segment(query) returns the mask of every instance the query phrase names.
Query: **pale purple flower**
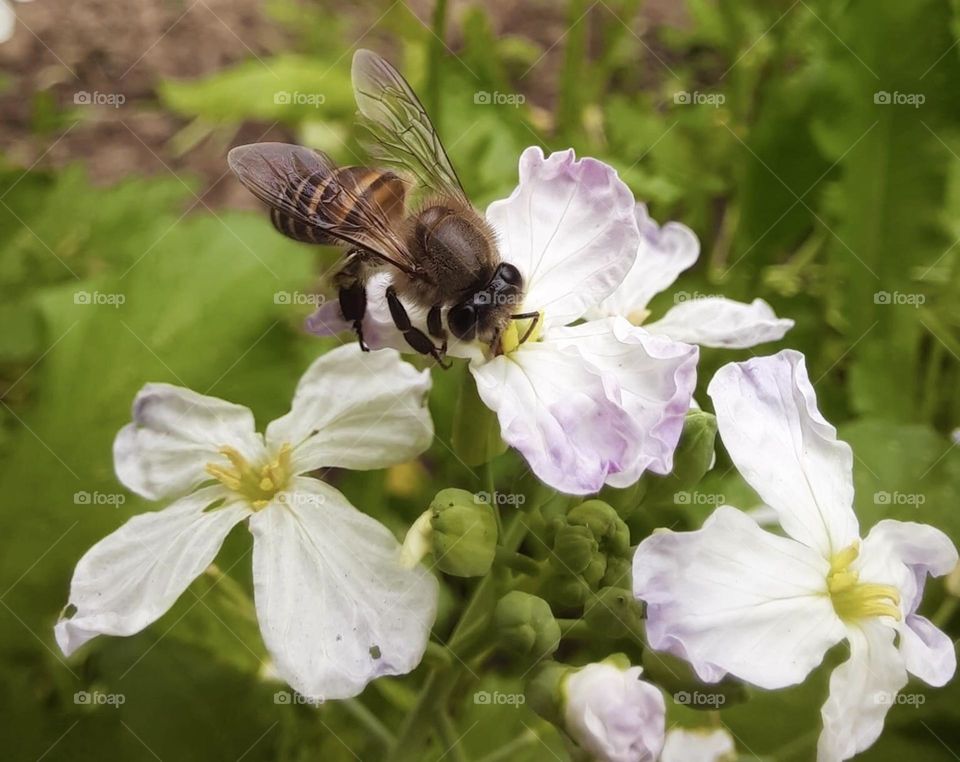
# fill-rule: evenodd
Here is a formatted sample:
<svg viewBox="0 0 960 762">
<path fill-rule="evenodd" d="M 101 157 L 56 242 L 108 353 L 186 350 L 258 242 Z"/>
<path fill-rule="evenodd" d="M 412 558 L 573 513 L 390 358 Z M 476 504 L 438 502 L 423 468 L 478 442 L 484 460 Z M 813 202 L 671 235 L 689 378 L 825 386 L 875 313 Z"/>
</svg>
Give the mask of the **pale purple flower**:
<svg viewBox="0 0 960 762">
<path fill-rule="evenodd" d="M 917 612 L 927 575 L 944 576 L 957 565 L 957 551 L 943 532 L 923 524 L 887 520 L 879 521 L 862 541 L 853 507 L 852 451 L 820 413 L 801 353 L 787 351 L 721 368 L 707 389 L 714 401 L 721 438 L 737 468 L 764 503 L 777 512 L 784 536 L 765 531 L 744 512 L 727 506 L 717 509 L 697 532 L 657 531 L 639 545 L 634 560 L 634 593 L 647 603 L 647 633 L 650 646 L 688 659 L 702 680 L 715 682 L 728 673 L 768 690 L 801 683 L 836 643 L 848 640 L 851 656 L 831 674 L 829 696 L 822 708 L 823 726 L 817 756 L 823 762 L 847 759 L 871 745 L 882 732 L 885 715 L 911 673 L 933 686 L 943 686 L 955 673 L 956 659 L 951 639 Z"/>
<path fill-rule="evenodd" d="M 587 664 L 565 678 L 562 689 L 564 700 L 563 706 L 564 728 L 570 737 L 594 759 L 603 762 L 655 762 L 664 743 L 665 721 L 665 701 L 659 689 L 641 679 L 642 669 L 637 666 L 622 668 L 617 664 L 608 662 Z"/>
<path fill-rule="evenodd" d="M 401 563 L 399 543 L 385 526 L 353 507 L 336 488 L 304 474 L 324 466 L 363 470 L 381 468 L 414 458 L 430 445 L 434 429 L 423 399 L 430 387 L 429 373 L 417 371 L 392 350 L 364 356 L 355 345 L 328 352 L 312 364 L 298 384 L 290 412 L 267 426 L 265 435 L 257 434 L 250 409 L 168 384 L 148 384 L 136 395 L 132 422 L 120 431 L 113 446 L 117 476 L 129 489 L 149 499 L 173 501 L 162 510 L 138 515 L 92 547 L 78 562 L 71 584 L 69 605 L 55 629 L 56 640 L 67 656 L 99 634 L 127 636 L 137 633 L 161 616 L 214 559 L 225 537 L 236 524 L 246 521 L 253 536 L 253 575 L 255 604 L 261 632 L 277 673 L 301 694 L 318 700 L 354 697 L 375 677 L 408 673 L 420 662 L 434 620 L 437 598 L 437 580 L 422 567 L 408 568 Z"/>
<path fill-rule="evenodd" d="M 632 194 L 610 166 L 590 158 L 576 159 L 571 149 L 546 156 L 535 146 L 520 156 L 520 183 L 510 197 L 490 204 L 486 215 L 497 235 L 502 259 L 515 265 L 524 277 L 525 297 L 515 312 L 540 312 L 540 319 L 534 334 L 522 344 L 517 341 L 518 329 L 504 339 L 504 353 L 493 357 L 479 345 L 451 342 L 449 354 L 468 358 L 481 400 L 498 415 L 503 439 L 522 453 L 537 476 L 552 487 L 571 494 L 591 494 L 607 484 L 625 488 L 648 470 L 664 475 L 672 470 L 673 457 L 696 381 L 697 347 L 637 328 L 621 316 L 578 322 L 617 288 L 635 261 L 640 239 Z M 393 331 L 381 296 L 390 276 L 376 276 L 367 291 L 370 297 L 365 331 L 373 346 L 402 347 L 402 339 Z M 348 329 L 335 302 L 318 310 L 307 326 L 316 333 L 328 335 Z M 414 321 L 422 324 L 424 316 L 410 305 Z"/>
<path fill-rule="evenodd" d="M 794 324 L 792 320 L 778 318 L 768 303 L 759 298 L 747 304 L 719 296 L 705 296 L 678 291 L 674 295 L 675 305 L 660 319 L 650 323 L 648 305 L 654 296 L 671 286 L 680 274 L 696 262 L 700 252 L 700 243 L 691 229 L 677 222 L 669 222 L 661 227 L 650 217 L 644 204 L 636 204 L 635 213 L 641 236 L 635 263 L 618 288 L 589 313 L 590 317 L 621 316 L 636 325 L 643 325 L 649 332 L 667 336 L 677 340 L 709 347 L 730 348 L 748 348 L 762 343 L 781 339 Z"/>
</svg>

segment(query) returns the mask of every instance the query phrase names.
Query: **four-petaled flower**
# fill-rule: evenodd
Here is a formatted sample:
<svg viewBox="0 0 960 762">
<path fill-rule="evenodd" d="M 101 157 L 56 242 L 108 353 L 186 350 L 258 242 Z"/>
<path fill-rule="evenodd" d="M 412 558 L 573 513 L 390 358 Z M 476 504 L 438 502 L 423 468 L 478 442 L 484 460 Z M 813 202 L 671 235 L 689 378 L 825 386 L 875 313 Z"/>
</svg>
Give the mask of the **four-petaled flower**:
<svg viewBox="0 0 960 762">
<path fill-rule="evenodd" d="M 168 384 L 148 384 L 136 395 L 132 422 L 118 433 L 114 447 L 116 474 L 129 489 L 151 500 L 174 499 L 165 509 L 136 516 L 90 549 L 75 567 L 66 614 L 55 627 L 57 643 L 68 655 L 98 634 L 133 635 L 160 617 L 212 561 L 231 528 L 245 519 L 253 536 L 254 601 L 263 638 L 278 674 L 304 696 L 323 700 L 355 696 L 375 677 L 407 673 L 420 663 L 436 613 L 437 580 L 422 567 L 406 568 L 400 561 L 400 545 L 382 524 L 353 507 L 336 488 L 303 474 L 322 467 L 375 469 L 406 461 L 422 453 L 432 441 L 433 425 L 423 399 L 430 387 L 429 373 L 417 371 L 391 350 L 363 356 L 355 345 L 331 351 L 313 363 L 300 380 L 289 413 L 269 424 L 264 435 L 257 434 L 250 409 Z"/>
<path fill-rule="evenodd" d="M 652 298 L 675 282 L 680 273 L 692 266 L 699 256 L 700 244 L 692 230 L 678 222 L 669 222 L 661 227 L 650 217 L 644 204 L 637 204 L 635 212 L 640 234 L 640 243 L 634 264 L 615 292 L 589 313 L 590 317 L 622 316 L 635 325 L 643 325 L 648 332 L 669 337 L 679 341 L 715 348 L 746 348 L 781 339 L 794 324 L 793 320 L 778 318 L 769 304 L 759 298 L 747 304 L 719 296 L 707 296 L 679 291 L 674 294 L 675 305 L 660 319 L 650 323 L 645 322 L 650 315 L 648 305 Z"/>
<path fill-rule="evenodd" d="M 957 565 L 957 551 L 944 533 L 922 523 L 880 520 L 862 541 L 853 508 L 852 450 L 820 414 L 801 354 L 785 350 L 777 355 L 724 366 L 707 389 L 714 401 L 721 438 L 739 471 L 764 502 L 776 511 L 786 537 L 763 530 L 743 512 L 725 505 L 712 514 L 700 530 L 691 532 L 657 531 L 639 545 L 634 558 L 634 593 L 647 603 L 647 633 L 650 646 L 688 659 L 702 680 L 717 681 L 728 673 L 763 688 L 776 689 L 801 682 L 821 662 L 827 650 L 846 638 L 851 654 L 831 675 L 829 696 L 822 708 L 823 730 L 818 743 L 818 760 L 845 760 L 871 745 L 880 735 L 886 713 L 911 674 L 936 687 L 944 684 L 954 675 L 956 660 L 952 640 L 917 612 L 927 575 L 943 576 Z"/>
<path fill-rule="evenodd" d="M 633 265 L 640 242 L 632 194 L 610 166 L 591 158 L 576 159 L 572 150 L 545 155 L 534 146 L 521 155 L 518 186 L 509 198 L 491 203 L 486 217 L 497 234 L 501 259 L 516 266 L 524 278 L 524 298 L 515 313 L 539 313 L 535 324 L 514 322 L 502 338 L 502 352 L 495 357 L 478 346 L 452 341 L 449 354 L 468 358 L 481 400 L 498 415 L 503 439 L 522 453 L 537 476 L 548 485 L 570 494 L 591 494 L 606 485 L 629 487 L 647 470 L 663 475 L 672 471 L 673 455 L 696 382 L 697 347 L 637 328 L 621 316 L 576 323 L 615 291 Z M 381 277 L 369 285 L 370 303 L 365 333 L 372 346 L 403 347 L 379 298 L 388 281 Z M 337 304 L 331 302 L 312 316 L 307 327 L 324 336 L 347 329 Z M 408 306 L 415 320 L 424 318 L 414 305 Z"/>
</svg>

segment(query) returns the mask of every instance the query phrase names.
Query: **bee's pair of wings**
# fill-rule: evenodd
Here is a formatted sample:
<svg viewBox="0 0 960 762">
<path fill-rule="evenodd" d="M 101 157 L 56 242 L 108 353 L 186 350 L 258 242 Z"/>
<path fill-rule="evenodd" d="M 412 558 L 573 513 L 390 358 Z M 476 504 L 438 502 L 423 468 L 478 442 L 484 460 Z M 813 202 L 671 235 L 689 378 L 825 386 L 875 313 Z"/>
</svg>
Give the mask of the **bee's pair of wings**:
<svg viewBox="0 0 960 762">
<path fill-rule="evenodd" d="M 233 148 L 228 157 L 230 167 L 253 194 L 276 210 L 305 225 L 315 228 L 344 243 L 373 253 L 411 275 L 418 269 L 383 209 L 336 180 L 336 165 L 326 154 L 303 147 L 284 143 L 257 143 Z M 458 198 L 466 203 L 466 195 L 432 123 L 418 98 L 404 78 L 385 60 L 368 50 L 358 50 L 354 56 L 352 67 L 353 86 L 362 123 L 372 135 L 371 154 L 384 163 L 398 167 L 413 175 L 422 190 Z M 318 204 L 314 197 L 319 189 L 321 194 Z"/>
</svg>

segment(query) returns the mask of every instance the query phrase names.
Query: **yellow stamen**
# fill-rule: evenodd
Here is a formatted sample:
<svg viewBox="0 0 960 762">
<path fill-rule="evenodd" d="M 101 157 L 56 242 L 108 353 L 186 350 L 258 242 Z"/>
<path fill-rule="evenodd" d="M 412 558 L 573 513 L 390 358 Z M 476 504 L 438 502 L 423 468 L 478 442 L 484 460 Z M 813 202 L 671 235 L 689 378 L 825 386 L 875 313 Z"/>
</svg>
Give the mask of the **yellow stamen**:
<svg viewBox="0 0 960 762">
<path fill-rule="evenodd" d="M 205 468 L 206 472 L 230 489 L 249 501 L 252 506 L 258 510 L 266 506 L 280 490 L 284 488 L 291 475 L 291 446 L 284 443 L 271 461 L 259 467 L 247 461 L 245 457 L 233 447 L 228 446 L 220 447 L 219 452 L 229 461 L 230 466 L 217 463 L 208 463 Z"/>
<path fill-rule="evenodd" d="M 899 591 L 893 586 L 874 583 L 864 583 L 859 581 L 859 573 L 848 568 L 859 555 L 859 547 L 855 544 L 832 556 L 827 582 L 827 586 L 836 614 L 846 621 L 856 621 L 871 617 L 888 616 L 897 620 L 901 619 Z"/>
<path fill-rule="evenodd" d="M 650 311 L 647 309 L 639 309 L 630 312 L 625 318 L 632 324 L 636 326 L 641 326 L 650 315 Z"/>
<path fill-rule="evenodd" d="M 526 337 L 523 343 L 539 341 L 542 333 L 543 321 L 543 313 L 541 312 L 534 318 L 522 320 L 512 320 L 500 336 L 500 345 L 502 354 L 508 354 L 516 350 L 521 344 L 520 338 Z M 531 324 L 536 320 L 535 326 Z"/>
</svg>

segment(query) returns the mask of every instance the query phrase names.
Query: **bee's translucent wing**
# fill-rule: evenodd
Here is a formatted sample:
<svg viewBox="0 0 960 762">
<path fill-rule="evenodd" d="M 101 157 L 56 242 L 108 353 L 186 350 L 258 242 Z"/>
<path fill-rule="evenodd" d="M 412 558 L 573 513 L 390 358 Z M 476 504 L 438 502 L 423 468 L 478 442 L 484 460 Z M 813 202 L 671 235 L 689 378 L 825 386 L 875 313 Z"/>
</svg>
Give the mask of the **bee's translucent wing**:
<svg viewBox="0 0 960 762">
<path fill-rule="evenodd" d="M 377 158 L 407 170 L 415 176 L 421 186 L 435 193 L 452 195 L 467 201 L 465 192 L 430 119 L 418 97 L 400 73 L 382 57 L 368 50 L 360 49 L 354 55 L 352 66 L 352 78 L 355 97 L 364 125 L 371 133 L 375 142 L 370 147 L 371 153 Z"/>
<path fill-rule="evenodd" d="M 228 164 L 247 189 L 273 209 L 273 222 L 281 232 L 296 240 L 328 243 L 334 240 L 371 252 L 409 274 L 415 274 L 418 270 L 404 243 L 394 231 L 383 210 L 339 181 L 335 163 L 325 154 L 297 145 L 265 142 L 236 147 L 228 154 Z"/>
</svg>

